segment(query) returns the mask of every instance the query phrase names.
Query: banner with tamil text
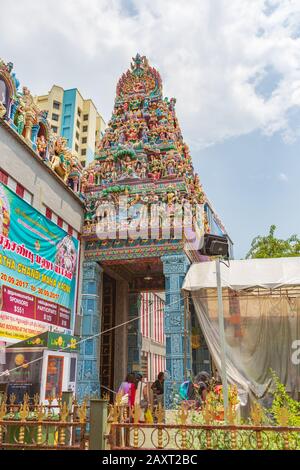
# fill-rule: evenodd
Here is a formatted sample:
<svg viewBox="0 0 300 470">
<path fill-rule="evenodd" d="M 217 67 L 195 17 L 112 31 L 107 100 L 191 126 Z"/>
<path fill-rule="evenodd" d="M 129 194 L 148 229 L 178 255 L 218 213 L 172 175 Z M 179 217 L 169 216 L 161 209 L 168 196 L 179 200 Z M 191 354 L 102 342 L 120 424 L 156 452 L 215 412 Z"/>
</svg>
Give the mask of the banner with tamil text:
<svg viewBox="0 0 300 470">
<path fill-rule="evenodd" d="M 18 316 L 18 323 L 23 318 L 37 321 L 38 325 L 45 324 L 50 324 L 60 328 L 70 329 L 72 325 L 72 320 L 71 316 L 74 311 L 79 243 L 77 239 L 71 236 L 36 210 L 4 185 L 0 183 L 0 308 L 1 314 L 5 313 Z M 20 339 L 20 335 L 12 329 L 8 337 Z"/>
</svg>

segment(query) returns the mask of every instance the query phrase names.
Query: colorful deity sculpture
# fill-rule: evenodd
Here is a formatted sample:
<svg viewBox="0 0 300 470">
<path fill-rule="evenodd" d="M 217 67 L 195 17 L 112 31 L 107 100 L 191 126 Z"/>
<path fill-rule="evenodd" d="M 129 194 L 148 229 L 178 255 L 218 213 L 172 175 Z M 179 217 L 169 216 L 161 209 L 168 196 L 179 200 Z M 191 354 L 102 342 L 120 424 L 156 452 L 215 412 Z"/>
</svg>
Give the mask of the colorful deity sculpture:
<svg viewBox="0 0 300 470">
<path fill-rule="evenodd" d="M 47 147 L 47 142 L 44 135 L 39 136 L 41 137 L 37 137 L 37 151 L 41 158 L 45 160 L 46 159 Z"/>
<path fill-rule="evenodd" d="M 66 184 L 70 184 L 73 189 L 79 190 L 79 183 L 82 172 L 82 167 L 78 160 L 72 163 L 72 157 L 71 153 L 52 132 L 50 123 L 47 118 L 47 111 L 40 110 L 26 85 L 22 87 L 22 91 L 19 90 L 20 83 L 13 71 L 13 65 L 10 61 L 6 64 L 0 58 L 0 80 L 1 84 L 0 95 L 0 119 L 4 119 L 7 123 L 24 141 L 37 155 L 61 177 Z"/>
<path fill-rule="evenodd" d="M 16 119 L 17 131 L 19 135 L 22 135 L 23 133 L 24 128 L 25 124 L 25 110 L 23 106 L 20 106 L 18 110 L 17 118 Z"/>
<path fill-rule="evenodd" d="M 5 115 L 7 111 L 5 106 L 3 102 L 1 100 L 0 102 L 0 118 L 3 118 Z"/>
</svg>

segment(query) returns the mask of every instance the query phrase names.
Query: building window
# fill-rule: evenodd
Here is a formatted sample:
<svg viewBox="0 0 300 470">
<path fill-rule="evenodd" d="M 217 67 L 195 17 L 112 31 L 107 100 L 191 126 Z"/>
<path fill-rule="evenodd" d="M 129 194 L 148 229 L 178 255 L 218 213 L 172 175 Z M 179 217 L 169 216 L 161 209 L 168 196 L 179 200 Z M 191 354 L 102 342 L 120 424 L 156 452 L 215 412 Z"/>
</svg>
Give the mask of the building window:
<svg viewBox="0 0 300 470">
<path fill-rule="evenodd" d="M 79 140 L 79 134 L 80 133 L 76 132 L 76 139 Z"/>
<path fill-rule="evenodd" d="M 52 217 L 52 212 L 50 208 L 48 207 L 46 207 L 46 213 L 45 211 L 46 218 L 50 219 L 51 221 Z"/>
<path fill-rule="evenodd" d="M 77 110 L 78 117 L 79 116 L 80 118 L 81 114 L 81 111 L 79 107 Z"/>
<path fill-rule="evenodd" d="M 23 198 L 24 194 L 24 187 L 19 183 L 17 183 L 17 186 L 16 191 L 17 195 Z"/>
<path fill-rule="evenodd" d="M 77 120 L 76 124 L 78 128 L 80 128 L 80 124 L 79 120 Z"/>
<path fill-rule="evenodd" d="M 82 149 L 81 151 L 81 155 L 86 155 L 86 149 Z"/>
<path fill-rule="evenodd" d="M 83 116 L 83 120 L 86 121 L 87 121 L 89 116 L 90 115 L 86 114 Z"/>
<path fill-rule="evenodd" d="M 59 132 L 58 131 L 58 127 L 54 126 L 51 126 L 52 131 L 55 133 Z"/>
<path fill-rule="evenodd" d="M 61 105 L 59 102 L 55 101 L 53 101 L 53 108 L 57 110 L 61 109 L 60 108 L 60 104 Z"/>
<path fill-rule="evenodd" d="M 79 147 L 77 146 L 79 145 L 75 144 L 75 151 L 78 152 Z"/>
<path fill-rule="evenodd" d="M 57 121 L 59 120 L 59 115 L 54 113 L 52 113 L 52 120 Z"/>
<path fill-rule="evenodd" d="M 85 137 L 83 138 L 82 139 L 82 144 L 86 144 L 87 142 L 87 138 Z"/>
<path fill-rule="evenodd" d="M 8 174 L 2 170 L 0 168 L 0 182 L 4 183 L 6 186 L 8 183 Z"/>
<path fill-rule="evenodd" d="M 87 132 L 88 128 L 88 126 L 83 126 L 83 132 Z"/>
</svg>

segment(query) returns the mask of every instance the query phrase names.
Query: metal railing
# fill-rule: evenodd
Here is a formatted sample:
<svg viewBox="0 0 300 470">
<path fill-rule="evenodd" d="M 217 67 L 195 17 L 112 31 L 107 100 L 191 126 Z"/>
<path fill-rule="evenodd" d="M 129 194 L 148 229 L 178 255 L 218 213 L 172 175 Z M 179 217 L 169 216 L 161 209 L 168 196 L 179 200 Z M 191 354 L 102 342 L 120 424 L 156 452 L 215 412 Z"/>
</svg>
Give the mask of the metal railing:
<svg viewBox="0 0 300 470">
<path fill-rule="evenodd" d="M 86 402 L 79 405 L 75 402 L 68 404 L 60 399 L 56 400 L 52 399 L 46 404 L 38 404 L 39 399 L 36 395 L 32 401 L 28 395 L 24 395 L 23 402 L 19 404 L 15 403 L 16 399 L 15 395 L 11 395 L 8 400 L 6 396 L 2 396 L 0 407 L 0 449 L 16 448 L 27 449 L 65 449 L 76 450 L 89 448 L 86 434 L 87 420 L 87 406 Z"/>
<path fill-rule="evenodd" d="M 214 411 L 208 407 L 196 411 L 188 408 L 183 404 L 177 411 L 173 411 L 171 418 L 159 407 L 152 413 L 153 419 L 152 423 L 141 422 L 140 417 L 143 412 L 138 405 L 131 409 L 116 404 L 110 408 L 109 423 L 110 429 L 107 439 L 107 446 L 112 450 L 122 449 L 165 450 L 293 450 L 300 449 L 300 427 L 288 426 L 288 413 L 284 407 L 281 411 L 281 422 L 279 426 L 264 424 L 262 410 L 257 406 L 253 409 L 248 424 L 239 424 L 234 406 L 230 408 L 226 424 Z M 192 422 L 196 419 L 202 423 Z"/>
</svg>

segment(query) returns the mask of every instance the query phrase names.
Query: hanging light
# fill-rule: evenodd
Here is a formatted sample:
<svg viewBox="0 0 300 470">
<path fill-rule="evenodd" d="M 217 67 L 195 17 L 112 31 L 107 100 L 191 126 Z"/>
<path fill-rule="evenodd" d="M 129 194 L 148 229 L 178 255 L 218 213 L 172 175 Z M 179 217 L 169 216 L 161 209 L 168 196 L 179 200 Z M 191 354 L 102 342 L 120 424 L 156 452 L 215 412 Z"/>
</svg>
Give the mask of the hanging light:
<svg viewBox="0 0 300 470">
<path fill-rule="evenodd" d="M 154 278 L 151 275 L 151 267 L 148 263 L 147 269 L 148 273 L 147 274 L 144 278 L 145 281 L 150 281 Z"/>
</svg>

